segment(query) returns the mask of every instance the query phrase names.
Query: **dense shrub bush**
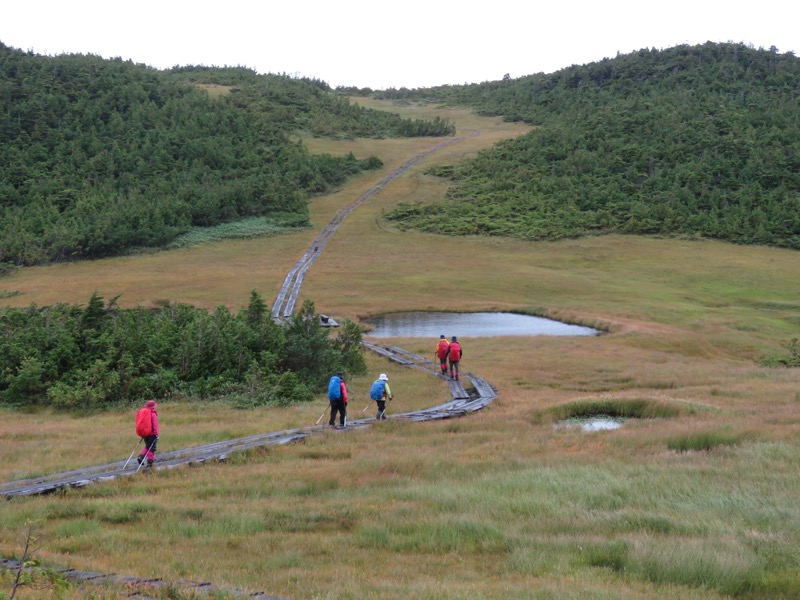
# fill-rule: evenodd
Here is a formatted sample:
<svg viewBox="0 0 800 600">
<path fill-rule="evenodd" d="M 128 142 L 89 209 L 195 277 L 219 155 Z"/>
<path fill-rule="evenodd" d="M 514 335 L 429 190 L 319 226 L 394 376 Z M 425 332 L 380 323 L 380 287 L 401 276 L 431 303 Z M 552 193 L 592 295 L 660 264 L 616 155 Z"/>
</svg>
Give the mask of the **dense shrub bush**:
<svg viewBox="0 0 800 600">
<path fill-rule="evenodd" d="M 287 327 L 275 323 L 261 297 L 253 290 L 248 307 L 234 314 L 222 305 L 211 312 L 180 304 L 171 304 L 155 310 L 118 308 L 114 299 L 107 302 L 95 292 L 85 308 L 66 305 L 0 309 L 0 402 L 16 406 L 48 405 L 61 408 L 95 408 L 117 403 L 180 394 L 191 398 L 226 397 L 243 407 L 264 404 L 282 405 L 310 400 L 323 388 L 330 373 L 343 369 L 357 375 L 366 371 L 361 345 L 361 330 L 351 322 L 344 323 L 337 337 L 330 338 L 330 329 L 322 327 L 312 301 L 308 301 Z"/>
</svg>

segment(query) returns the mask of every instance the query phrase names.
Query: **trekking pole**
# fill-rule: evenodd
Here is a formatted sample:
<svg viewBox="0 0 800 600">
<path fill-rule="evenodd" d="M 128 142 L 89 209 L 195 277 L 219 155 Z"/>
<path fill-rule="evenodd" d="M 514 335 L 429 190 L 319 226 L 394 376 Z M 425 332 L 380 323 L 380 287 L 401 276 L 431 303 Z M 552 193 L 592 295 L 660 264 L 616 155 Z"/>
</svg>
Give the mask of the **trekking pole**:
<svg viewBox="0 0 800 600">
<path fill-rule="evenodd" d="M 140 437 L 139 441 L 137 441 L 136 445 L 130 455 L 128 459 L 123 467 L 123 471 L 126 468 L 133 456 L 137 449 L 139 445 L 143 440 L 144 439 Z"/>
<path fill-rule="evenodd" d="M 139 470 L 146 461 L 147 463 L 147 457 L 150 452 L 151 451 L 153 446 L 156 444 L 157 438 L 153 440 L 153 441 L 147 449 L 143 456 L 143 460 L 141 461 L 137 467 L 136 472 L 140 471 Z"/>
<path fill-rule="evenodd" d="M 363 408 L 361 412 L 365 412 L 369 407 L 371 404 L 371 402 Z"/>
<path fill-rule="evenodd" d="M 320 416 L 317 420 L 316 423 L 318 425 L 328 410 L 327 408 Z"/>
</svg>

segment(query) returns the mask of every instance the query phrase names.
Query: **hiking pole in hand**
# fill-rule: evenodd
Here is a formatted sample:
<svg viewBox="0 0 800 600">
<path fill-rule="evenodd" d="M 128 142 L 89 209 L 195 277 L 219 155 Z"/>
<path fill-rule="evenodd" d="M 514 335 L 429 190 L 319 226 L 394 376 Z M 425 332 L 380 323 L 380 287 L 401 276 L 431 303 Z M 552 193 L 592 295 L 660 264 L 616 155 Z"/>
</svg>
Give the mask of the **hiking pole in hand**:
<svg viewBox="0 0 800 600">
<path fill-rule="evenodd" d="M 133 456 L 137 449 L 139 445 L 143 440 L 144 439 L 140 437 L 135 446 L 128 459 L 123 467 L 123 471 L 126 468 Z"/>
<path fill-rule="evenodd" d="M 147 463 L 147 457 L 150 452 L 158 439 L 156 435 L 156 437 L 147 449 L 143 456 L 143 460 L 141 461 L 137 467 L 136 472 L 140 471 L 139 470 L 146 461 Z"/>
</svg>

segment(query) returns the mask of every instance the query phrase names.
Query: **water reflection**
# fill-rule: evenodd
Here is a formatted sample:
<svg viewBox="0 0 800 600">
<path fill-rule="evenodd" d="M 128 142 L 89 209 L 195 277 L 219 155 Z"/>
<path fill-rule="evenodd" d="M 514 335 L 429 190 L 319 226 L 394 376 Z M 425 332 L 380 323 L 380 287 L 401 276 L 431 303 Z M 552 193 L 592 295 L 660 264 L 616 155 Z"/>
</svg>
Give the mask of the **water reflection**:
<svg viewBox="0 0 800 600">
<path fill-rule="evenodd" d="M 574 427 L 579 427 L 584 431 L 588 432 L 614 430 L 622 427 L 624 421 L 619 418 L 601 415 L 592 417 L 580 418 L 572 418 L 560 422 L 555 425 L 555 429 Z"/>
<path fill-rule="evenodd" d="M 442 333 L 449 338 L 453 335 L 468 337 L 485 337 L 509 335 L 534 336 L 540 335 L 555 336 L 595 336 L 599 331 L 588 327 L 572 325 L 549 319 L 513 313 L 498 313 L 488 312 L 466 313 L 430 312 L 406 312 L 382 315 L 365 321 L 374 327 L 367 335 L 374 337 L 439 337 Z"/>
<path fill-rule="evenodd" d="M 582 429 L 585 431 L 597 431 L 612 430 L 620 428 L 624 423 L 621 419 L 609 417 L 596 417 L 594 418 L 586 419 L 581 424 Z"/>
</svg>

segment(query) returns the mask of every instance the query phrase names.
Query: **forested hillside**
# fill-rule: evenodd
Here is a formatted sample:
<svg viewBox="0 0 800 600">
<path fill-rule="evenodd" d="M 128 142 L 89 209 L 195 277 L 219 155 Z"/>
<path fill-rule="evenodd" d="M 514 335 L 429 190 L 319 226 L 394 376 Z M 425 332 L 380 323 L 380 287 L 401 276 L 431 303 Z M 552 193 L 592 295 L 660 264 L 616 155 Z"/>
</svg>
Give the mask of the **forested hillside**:
<svg viewBox="0 0 800 600">
<path fill-rule="evenodd" d="M 319 135 L 448 135 L 455 131 L 450 123 L 408 121 L 398 116 L 351 106 L 321 82 L 275 75 L 260 76 L 247 69 L 188 68 L 160 71 L 126 61 L 79 55 L 44 57 L 0 45 L 0 262 L 28 265 L 66 259 L 93 258 L 122 253 L 133 247 L 162 247 L 192 227 L 205 227 L 253 216 L 265 216 L 288 226 L 306 224 L 308 195 L 326 191 L 363 169 L 381 166 L 379 158 L 312 156 L 302 144 L 290 141 L 289 134 L 303 129 Z M 213 98 L 196 84 L 217 82 L 231 87 L 231 93 Z"/>
<path fill-rule="evenodd" d="M 390 215 L 400 226 L 447 234 L 479 234 L 511 236 L 528 239 L 553 239 L 611 232 L 709 237 L 740 243 L 800 248 L 800 59 L 792 55 L 735 44 L 711 44 L 642 51 L 552 73 L 474 85 L 415 90 L 387 90 L 382 97 L 405 97 L 471 105 L 482 113 L 538 125 L 529 135 L 497 145 L 468 164 L 436 171 L 454 180 L 447 203 L 420 206 L 402 205 Z"/>
<path fill-rule="evenodd" d="M 316 136 L 341 138 L 372 137 L 376 138 L 393 137 L 442 136 L 455 135 L 455 125 L 437 117 L 432 121 L 404 118 L 395 113 L 375 110 L 351 104 L 344 95 L 331 93 L 330 87 L 322 81 L 304 78 L 300 79 L 274 75 L 261 76 L 249 69 L 241 67 L 218 68 L 199 66 L 175 67 L 170 71 L 183 81 L 195 84 L 216 84 L 230 89 L 233 103 L 270 122 L 283 126 L 286 132 L 306 131 Z"/>
</svg>

